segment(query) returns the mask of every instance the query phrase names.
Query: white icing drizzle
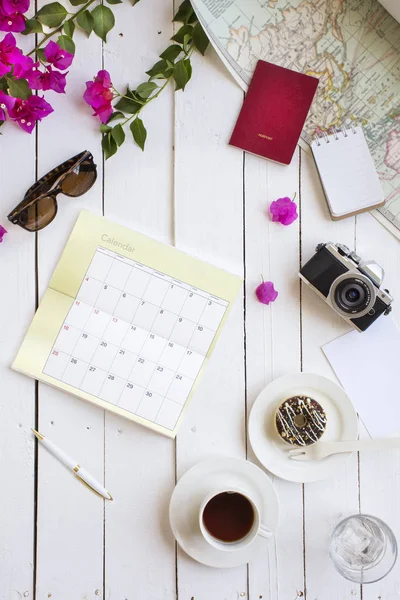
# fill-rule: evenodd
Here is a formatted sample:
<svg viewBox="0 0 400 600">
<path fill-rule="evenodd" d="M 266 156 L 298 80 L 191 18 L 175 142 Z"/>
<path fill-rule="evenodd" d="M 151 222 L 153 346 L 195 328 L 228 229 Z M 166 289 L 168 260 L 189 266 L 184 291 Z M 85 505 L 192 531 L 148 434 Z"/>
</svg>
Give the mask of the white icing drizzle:
<svg viewBox="0 0 400 600">
<path fill-rule="evenodd" d="M 293 437 L 297 444 L 305 446 L 306 444 L 298 428 L 295 424 L 294 419 L 297 415 L 293 407 L 287 401 L 277 410 L 277 417 L 281 425 L 284 435 L 282 437 Z M 311 399 L 307 397 L 305 402 L 303 398 L 298 398 L 298 405 L 300 409 L 300 414 L 306 414 L 314 426 L 320 431 L 324 432 L 327 420 L 324 414 L 319 413 L 315 408 L 310 408 L 311 404 Z M 312 428 L 306 428 L 305 430 L 309 438 L 316 442 L 318 441 L 320 436 L 316 435 Z M 283 413 L 284 410 L 286 414 Z"/>
</svg>

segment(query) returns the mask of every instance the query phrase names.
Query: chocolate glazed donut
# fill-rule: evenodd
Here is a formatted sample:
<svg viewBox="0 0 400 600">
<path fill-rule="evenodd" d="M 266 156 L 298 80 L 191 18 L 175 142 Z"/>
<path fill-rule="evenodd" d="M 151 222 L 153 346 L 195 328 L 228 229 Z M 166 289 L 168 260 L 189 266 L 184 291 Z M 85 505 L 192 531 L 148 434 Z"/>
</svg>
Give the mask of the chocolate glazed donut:
<svg viewBox="0 0 400 600">
<path fill-rule="evenodd" d="M 277 409 L 275 422 L 278 433 L 283 440 L 292 445 L 306 446 L 317 442 L 322 436 L 326 429 L 327 420 L 325 411 L 318 402 L 307 396 L 293 396 L 282 403 Z"/>
</svg>

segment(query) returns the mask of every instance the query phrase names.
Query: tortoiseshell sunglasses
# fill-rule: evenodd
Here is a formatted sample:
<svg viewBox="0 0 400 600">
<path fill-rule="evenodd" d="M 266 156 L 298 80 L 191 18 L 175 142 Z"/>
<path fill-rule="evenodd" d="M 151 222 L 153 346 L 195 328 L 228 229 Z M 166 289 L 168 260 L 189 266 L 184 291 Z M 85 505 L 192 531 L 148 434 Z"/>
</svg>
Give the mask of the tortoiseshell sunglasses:
<svg viewBox="0 0 400 600">
<path fill-rule="evenodd" d="M 27 192 L 21 203 L 8 215 L 8 219 L 28 231 L 35 232 L 41 230 L 54 220 L 58 207 L 56 197 L 60 192 L 71 197 L 77 197 L 88 191 L 93 185 L 97 178 L 97 169 L 94 163 L 92 154 L 88 151 L 84 151 L 61 164 L 37 181 Z"/>
</svg>

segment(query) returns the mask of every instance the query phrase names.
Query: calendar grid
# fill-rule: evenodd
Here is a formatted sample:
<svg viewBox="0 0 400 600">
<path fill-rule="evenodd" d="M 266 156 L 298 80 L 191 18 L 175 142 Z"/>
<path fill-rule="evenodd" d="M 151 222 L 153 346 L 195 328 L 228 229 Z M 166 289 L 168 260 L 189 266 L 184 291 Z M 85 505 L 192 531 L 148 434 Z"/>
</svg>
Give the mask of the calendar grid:
<svg viewBox="0 0 400 600">
<path fill-rule="evenodd" d="M 174 429 L 206 358 L 228 306 L 227 302 L 151 268 L 99 247 L 94 254 L 74 302 L 64 321 L 45 365 L 44 373 L 170 430 Z"/>
</svg>

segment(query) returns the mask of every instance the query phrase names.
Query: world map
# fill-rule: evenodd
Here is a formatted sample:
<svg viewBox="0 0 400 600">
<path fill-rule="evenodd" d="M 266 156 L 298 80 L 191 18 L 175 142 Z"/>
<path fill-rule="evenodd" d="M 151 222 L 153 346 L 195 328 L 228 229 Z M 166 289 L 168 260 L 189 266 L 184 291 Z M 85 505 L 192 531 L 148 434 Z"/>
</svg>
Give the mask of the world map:
<svg viewBox="0 0 400 600">
<path fill-rule="evenodd" d="M 375 0 L 193 0 L 194 7 L 214 46 L 239 83 L 246 89 L 251 80 L 257 61 L 261 59 L 317 77 L 320 83 L 301 137 L 309 144 L 315 134 L 358 123 L 362 126 L 381 181 L 386 201 L 378 216 L 379 220 L 392 223 L 391 229 L 400 238 L 400 24 Z"/>
</svg>

